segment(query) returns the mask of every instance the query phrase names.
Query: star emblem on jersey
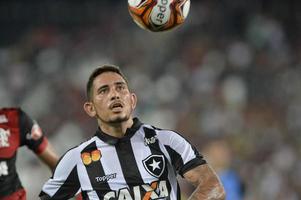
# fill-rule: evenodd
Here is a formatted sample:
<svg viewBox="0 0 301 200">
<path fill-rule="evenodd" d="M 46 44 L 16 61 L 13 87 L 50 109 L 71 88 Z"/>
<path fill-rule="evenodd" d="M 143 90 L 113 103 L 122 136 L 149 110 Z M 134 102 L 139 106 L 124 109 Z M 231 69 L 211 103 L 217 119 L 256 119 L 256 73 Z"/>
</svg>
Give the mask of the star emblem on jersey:
<svg viewBox="0 0 301 200">
<path fill-rule="evenodd" d="M 151 175 L 157 178 L 159 178 L 162 174 L 164 172 L 165 166 L 165 160 L 163 155 L 151 155 L 144 159 L 143 161 L 143 165 L 147 172 Z"/>
</svg>

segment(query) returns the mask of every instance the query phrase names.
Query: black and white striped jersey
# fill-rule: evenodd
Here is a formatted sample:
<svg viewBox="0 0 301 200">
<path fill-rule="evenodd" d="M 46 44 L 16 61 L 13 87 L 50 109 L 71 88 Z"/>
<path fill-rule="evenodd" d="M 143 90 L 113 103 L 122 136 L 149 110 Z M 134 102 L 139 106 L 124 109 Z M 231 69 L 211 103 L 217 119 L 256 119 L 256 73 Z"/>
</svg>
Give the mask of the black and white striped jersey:
<svg viewBox="0 0 301 200">
<path fill-rule="evenodd" d="M 95 200 L 103 199 L 110 200 L 114 199 L 131 200 L 167 199 L 174 200 L 180 199 L 180 191 L 176 177 L 178 174 L 182 175 L 189 170 L 199 165 L 206 163 L 204 159 L 190 143 L 177 133 L 169 130 L 162 130 L 146 124 L 143 124 L 135 117 L 133 126 L 128 130 L 123 138 L 116 138 L 106 134 L 98 129 L 93 137 L 72 149 L 62 156 L 52 176 L 44 185 L 40 194 L 40 199 L 58 199 L 63 200 L 71 198 L 80 190 L 84 199 Z"/>
</svg>

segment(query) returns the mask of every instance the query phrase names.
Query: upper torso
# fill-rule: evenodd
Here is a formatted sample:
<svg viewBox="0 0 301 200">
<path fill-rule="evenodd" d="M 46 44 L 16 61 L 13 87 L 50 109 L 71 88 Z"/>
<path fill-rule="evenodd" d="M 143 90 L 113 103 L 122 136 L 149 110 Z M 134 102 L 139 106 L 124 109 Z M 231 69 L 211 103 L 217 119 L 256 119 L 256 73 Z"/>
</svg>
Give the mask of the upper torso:
<svg viewBox="0 0 301 200">
<path fill-rule="evenodd" d="M 68 193 L 72 196 L 79 188 L 82 192 L 84 199 L 136 199 L 180 199 L 180 193 L 176 178 L 177 173 L 182 173 L 196 166 L 205 162 L 196 152 L 193 147 L 183 138 L 174 132 L 155 129 L 151 126 L 136 123 L 122 139 L 115 138 L 98 131 L 95 136 L 65 154 L 57 167 L 53 176 L 43 187 L 43 191 L 54 199 L 66 198 L 65 194 Z M 191 166 L 184 165 L 190 161 Z"/>
</svg>

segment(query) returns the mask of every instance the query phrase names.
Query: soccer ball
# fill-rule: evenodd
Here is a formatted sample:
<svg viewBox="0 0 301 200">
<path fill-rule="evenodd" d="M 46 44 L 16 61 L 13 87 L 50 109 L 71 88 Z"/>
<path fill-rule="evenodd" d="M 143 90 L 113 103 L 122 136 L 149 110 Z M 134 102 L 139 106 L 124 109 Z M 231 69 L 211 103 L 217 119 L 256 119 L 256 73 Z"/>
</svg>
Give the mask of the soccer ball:
<svg viewBox="0 0 301 200">
<path fill-rule="evenodd" d="M 190 7 L 190 0 L 128 0 L 128 6 L 129 12 L 134 21 L 142 28 L 150 31 L 157 32 L 169 30 L 174 28 L 178 26 L 184 22 L 188 15 Z"/>
</svg>

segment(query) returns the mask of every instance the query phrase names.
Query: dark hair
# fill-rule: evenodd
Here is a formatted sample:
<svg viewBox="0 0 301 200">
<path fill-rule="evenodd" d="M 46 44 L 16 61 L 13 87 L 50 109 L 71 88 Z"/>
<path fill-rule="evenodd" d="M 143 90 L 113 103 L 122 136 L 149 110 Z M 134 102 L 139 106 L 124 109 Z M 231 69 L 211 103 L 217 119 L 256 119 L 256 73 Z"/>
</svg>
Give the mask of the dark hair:
<svg viewBox="0 0 301 200">
<path fill-rule="evenodd" d="M 87 99 L 90 100 L 92 96 L 92 88 L 94 80 L 97 76 L 103 73 L 108 72 L 113 72 L 119 74 L 125 81 L 128 85 L 128 82 L 125 76 L 122 72 L 119 67 L 114 65 L 108 64 L 101 66 L 95 69 L 91 74 L 88 80 L 86 87 L 86 91 Z"/>
</svg>

